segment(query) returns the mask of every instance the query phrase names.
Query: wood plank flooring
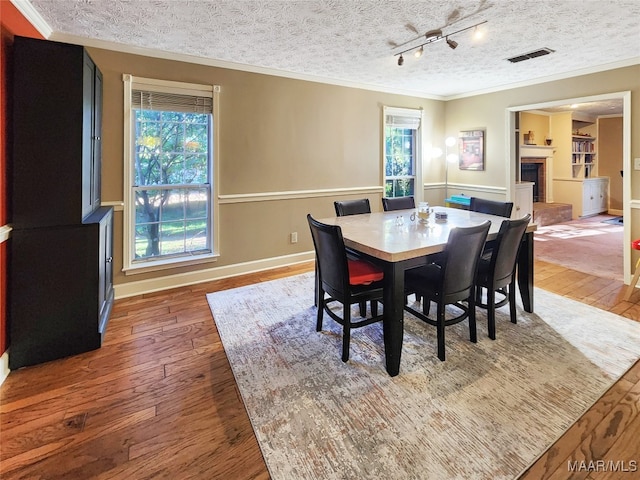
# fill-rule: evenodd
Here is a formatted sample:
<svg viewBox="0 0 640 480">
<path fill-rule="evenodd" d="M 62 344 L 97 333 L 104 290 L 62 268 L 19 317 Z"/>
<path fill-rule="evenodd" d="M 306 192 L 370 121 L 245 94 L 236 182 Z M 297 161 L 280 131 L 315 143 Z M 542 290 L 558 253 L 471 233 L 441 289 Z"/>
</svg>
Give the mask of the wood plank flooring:
<svg viewBox="0 0 640 480">
<path fill-rule="evenodd" d="M 116 301 L 103 348 L 96 351 L 12 372 L 0 389 L 0 478 L 5 479 L 108 479 L 182 478 L 238 480 L 270 478 L 206 302 L 205 293 L 226 289 L 312 270 L 313 263 L 290 267 Z M 640 363 L 636 365 L 620 380 L 524 474 L 523 479 L 600 479 L 639 478 L 637 473 L 570 471 L 568 462 L 606 460 L 631 468 L 630 460 L 640 461 Z M 535 284 L 542 288 L 636 320 L 640 319 L 640 290 L 636 291 L 629 302 L 623 302 L 624 288 L 622 283 L 577 272 L 559 266 L 537 261 Z"/>
</svg>

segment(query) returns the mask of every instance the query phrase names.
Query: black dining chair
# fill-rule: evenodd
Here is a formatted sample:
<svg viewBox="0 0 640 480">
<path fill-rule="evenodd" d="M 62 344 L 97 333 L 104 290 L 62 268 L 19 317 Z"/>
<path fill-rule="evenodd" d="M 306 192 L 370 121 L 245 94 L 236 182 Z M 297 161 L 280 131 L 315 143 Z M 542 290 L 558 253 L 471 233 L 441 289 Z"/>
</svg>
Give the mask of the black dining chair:
<svg viewBox="0 0 640 480">
<path fill-rule="evenodd" d="M 507 218 L 511 217 L 513 206 L 513 202 L 504 202 L 491 200 L 475 197 L 470 197 L 470 210 L 476 212 L 500 216 Z"/>
<path fill-rule="evenodd" d="M 415 208 L 415 201 L 413 196 L 405 196 L 403 197 L 383 197 L 382 201 L 383 211 L 391 211 Z"/>
<path fill-rule="evenodd" d="M 477 265 L 491 225 L 491 221 L 486 221 L 481 224 L 470 227 L 459 227 L 451 230 L 447 243 L 441 255 L 438 255 L 436 262 L 407 271 L 405 275 L 405 293 L 418 293 L 422 298 L 422 312 L 406 304 L 404 309 L 424 322 L 437 327 L 437 354 L 441 361 L 445 361 L 445 327 L 458 323 L 468 318 L 471 343 L 477 342 L 475 307 Z M 452 304 L 463 312 L 450 319 L 445 319 L 445 306 Z M 437 304 L 436 319 L 428 318 L 431 300 Z M 462 305 L 463 300 L 468 305 Z"/>
<path fill-rule="evenodd" d="M 371 213 L 370 203 L 368 198 L 362 198 L 364 199 L 338 201 L 334 201 L 334 205 L 337 217 L 352 215 Z M 366 310 L 366 302 L 360 302 L 360 315 L 364 317 Z M 359 258 L 360 256 L 357 252 L 347 249 L 350 258 L 355 259 Z M 374 308 L 373 303 L 370 308 Z"/>
<path fill-rule="evenodd" d="M 351 329 L 365 326 L 382 320 L 383 316 L 377 314 L 377 301 L 381 301 L 383 297 L 383 282 L 384 274 L 381 269 L 366 260 L 348 259 L 340 226 L 326 224 L 316 221 L 311 215 L 307 215 L 308 221 L 312 236 L 316 255 L 319 292 L 318 298 L 316 330 L 321 332 L 324 312 L 343 327 L 342 361 L 346 362 L 349 357 L 349 350 Z M 361 320 L 353 321 L 351 315 L 351 304 L 365 302 L 370 300 L 372 309 L 370 318 L 361 316 Z M 329 304 L 336 301 L 343 305 L 343 313 L 341 317 L 332 310 Z"/>
<path fill-rule="evenodd" d="M 529 213 L 525 217 L 515 220 L 503 220 L 498 235 L 494 242 L 491 250 L 483 254 L 479 261 L 476 285 L 476 305 L 487 309 L 488 327 L 488 336 L 495 341 L 496 336 L 495 313 L 496 308 L 502 307 L 508 303 L 510 308 L 510 319 L 513 324 L 517 323 L 516 312 L 516 268 L 519 250 L 526 230 L 531 218 Z M 503 298 L 496 303 L 496 293 L 502 294 Z M 486 303 L 483 303 L 483 288 L 486 289 Z"/>
<path fill-rule="evenodd" d="M 344 216 L 358 214 L 371 213 L 370 203 L 368 197 L 363 199 L 352 200 L 342 201 L 335 201 L 334 205 L 336 213 L 336 216 Z"/>
</svg>

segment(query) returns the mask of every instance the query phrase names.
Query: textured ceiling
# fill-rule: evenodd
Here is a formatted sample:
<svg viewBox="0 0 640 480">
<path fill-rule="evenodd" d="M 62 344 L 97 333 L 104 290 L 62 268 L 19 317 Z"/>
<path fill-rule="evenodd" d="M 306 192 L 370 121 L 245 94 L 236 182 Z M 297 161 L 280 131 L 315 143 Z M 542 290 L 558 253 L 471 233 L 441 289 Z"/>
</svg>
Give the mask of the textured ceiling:
<svg viewBox="0 0 640 480">
<path fill-rule="evenodd" d="M 329 82 L 438 98 L 446 98 L 566 76 L 584 69 L 590 71 L 628 63 L 637 63 L 640 58 L 640 2 L 636 0 L 538 0 L 530 2 L 505 0 L 411 1 L 372 0 L 30 0 L 32 6 L 54 33 L 48 38 L 67 41 L 76 37 L 115 43 L 111 48 L 141 47 L 158 51 L 201 57 L 207 62 L 233 62 L 235 68 L 245 68 Z M 483 21 L 484 39 L 473 41 L 471 30 L 452 36 L 460 45 L 453 51 L 444 41 L 427 45 L 422 59 L 406 53 L 404 65 L 399 68 L 395 54 L 404 48 L 392 47 L 423 36 L 429 30 L 441 28 L 444 35 Z M 513 64 L 505 59 L 545 47 L 555 50 L 553 54 Z M 12 0 L 17 5 L 28 0 Z"/>
</svg>

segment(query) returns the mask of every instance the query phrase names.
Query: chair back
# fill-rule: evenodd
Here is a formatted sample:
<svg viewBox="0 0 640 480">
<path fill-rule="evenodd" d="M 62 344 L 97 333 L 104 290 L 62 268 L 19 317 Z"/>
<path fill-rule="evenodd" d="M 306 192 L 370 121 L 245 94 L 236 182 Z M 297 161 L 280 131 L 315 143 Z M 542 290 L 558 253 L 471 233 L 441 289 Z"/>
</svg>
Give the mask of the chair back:
<svg viewBox="0 0 640 480">
<path fill-rule="evenodd" d="M 446 303 L 460 299 L 466 299 L 472 294 L 475 283 L 478 262 L 483 248 L 485 244 L 491 222 L 487 220 L 480 225 L 469 227 L 457 227 L 451 231 L 445 249 L 445 259 L 443 266 L 442 295 Z"/>
<path fill-rule="evenodd" d="M 531 218 L 529 213 L 525 217 L 515 220 L 506 220 L 502 222 L 498 235 L 496 239 L 491 258 L 490 271 L 493 272 L 494 282 L 497 286 L 502 286 L 510 281 L 516 267 L 516 262 L 524 234 Z"/>
<path fill-rule="evenodd" d="M 413 196 L 406 196 L 404 197 L 391 197 L 389 198 L 383 197 L 382 200 L 383 211 L 392 211 L 397 210 L 410 209 L 415 208 L 415 201 Z"/>
<path fill-rule="evenodd" d="M 347 257 L 342 234 L 340 226 L 321 223 L 308 214 L 307 217 L 314 245 L 319 276 L 325 291 L 334 298 L 341 299 L 348 293 L 349 278 Z"/>
<path fill-rule="evenodd" d="M 335 201 L 334 203 L 336 214 L 336 216 L 344 216 L 358 214 L 371 213 L 370 203 L 368 198 L 363 199 L 344 201 Z"/>
<path fill-rule="evenodd" d="M 496 201 L 475 197 L 470 197 L 470 210 L 472 211 L 505 217 L 506 218 L 510 218 L 513 207 L 513 202 L 504 202 Z"/>
</svg>

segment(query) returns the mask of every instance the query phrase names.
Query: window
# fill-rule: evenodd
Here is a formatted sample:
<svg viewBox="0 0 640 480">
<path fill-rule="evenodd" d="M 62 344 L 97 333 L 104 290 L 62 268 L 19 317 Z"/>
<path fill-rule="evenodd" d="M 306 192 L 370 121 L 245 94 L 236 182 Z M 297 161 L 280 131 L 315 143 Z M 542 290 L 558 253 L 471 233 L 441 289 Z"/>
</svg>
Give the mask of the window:
<svg viewBox="0 0 640 480">
<path fill-rule="evenodd" d="M 418 156 L 420 151 L 419 138 L 419 130 L 423 110 L 405 109 L 385 107 L 384 112 L 385 123 L 384 128 L 384 145 L 385 153 L 384 157 L 385 197 L 396 197 L 412 195 L 416 195 L 416 173 L 419 162 Z"/>
<path fill-rule="evenodd" d="M 214 228 L 213 170 L 215 138 L 214 130 L 214 87 L 146 79 L 125 75 L 125 145 L 125 251 L 124 266 L 126 270 L 163 266 L 212 258 L 214 250 Z"/>
</svg>

